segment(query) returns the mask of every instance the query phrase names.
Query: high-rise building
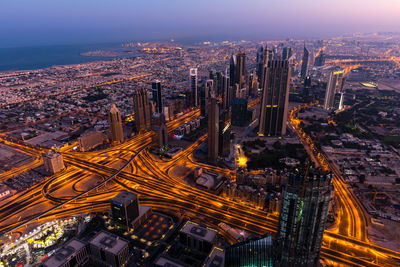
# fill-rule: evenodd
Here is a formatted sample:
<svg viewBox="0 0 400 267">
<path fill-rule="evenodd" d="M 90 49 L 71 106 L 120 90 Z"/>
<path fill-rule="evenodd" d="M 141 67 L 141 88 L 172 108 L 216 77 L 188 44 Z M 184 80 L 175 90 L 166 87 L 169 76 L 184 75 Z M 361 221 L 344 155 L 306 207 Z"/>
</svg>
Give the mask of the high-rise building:
<svg viewBox="0 0 400 267">
<path fill-rule="evenodd" d="M 162 113 L 163 106 L 161 88 L 161 83 L 159 80 L 155 80 L 157 81 L 152 82 L 152 99 L 156 106 L 156 112 L 158 113 Z"/>
<path fill-rule="evenodd" d="M 109 113 L 109 119 L 111 134 L 111 139 L 113 142 L 117 142 L 122 143 L 124 139 L 123 135 L 123 131 L 121 115 L 120 111 L 118 109 L 115 104 L 112 104 Z"/>
<path fill-rule="evenodd" d="M 243 98 L 244 99 L 234 99 L 232 102 L 232 113 L 231 117 L 232 125 L 234 126 L 245 127 L 249 123 L 251 118 L 251 114 L 248 109 L 248 103 L 247 99 Z"/>
<path fill-rule="evenodd" d="M 335 95 L 341 91 L 342 84 L 343 80 L 343 76 L 344 72 L 341 70 L 337 71 L 333 71 L 330 73 L 327 85 L 325 94 L 324 107 L 325 110 L 329 110 L 334 108 L 335 100 Z"/>
<path fill-rule="evenodd" d="M 282 51 L 282 60 L 289 60 L 289 59 L 292 55 L 292 49 L 289 47 L 284 47 Z"/>
<path fill-rule="evenodd" d="M 139 201 L 137 195 L 127 191 L 122 191 L 111 200 L 111 207 L 112 217 L 114 222 L 117 227 L 128 230 L 132 228 L 131 224 L 135 219 L 139 217 Z"/>
<path fill-rule="evenodd" d="M 210 98 L 215 97 L 214 91 L 213 80 L 210 79 L 205 81 L 202 84 L 200 94 L 200 106 L 201 114 L 202 116 L 206 116 L 208 113 L 208 106 Z"/>
<path fill-rule="evenodd" d="M 63 170 L 64 168 L 63 158 L 61 154 L 53 151 L 50 151 L 50 152 L 42 154 L 44 165 L 45 169 L 47 173 L 52 175 L 59 172 Z"/>
<path fill-rule="evenodd" d="M 197 72 L 197 68 L 191 68 L 190 71 L 190 89 L 192 93 L 192 96 L 194 100 L 193 103 L 196 108 L 198 105 L 198 87 L 197 89 L 198 83 Z"/>
<path fill-rule="evenodd" d="M 217 160 L 219 152 L 219 114 L 219 108 L 218 103 L 216 98 L 211 98 L 210 103 L 208 107 L 208 159 L 213 161 Z"/>
<path fill-rule="evenodd" d="M 276 266 L 295 266 L 304 267 L 317 266 L 319 259 L 319 254 L 330 202 L 332 187 L 331 183 L 332 175 L 318 169 L 313 169 L 308 167 L 302 170 L 296 170 L 289 174 L 287 183 L 283 189 L 277 235 L 276 238 Z"/>
<path fill-rule="evenodd" d="M 304 80 L 308 73 L 309 55 L 309 52 L 305 46 L 304 47 L 304 52 L 302 60 L 301 71 L 301 78 Z"/>
<path fill-rule="evenodd" d="M 218 132 L 219 130 L 218 136 L 219 140 L 218 141 L 218 155 L 222 157 L 226 157 L 229 156 L 230 152 L 230 148 L 231 122 L 230 114 L 229 110 L 221 110 L 219 118 L 219 127 Z"/>
<path fill-rule="evenodd" d="M 135 124 L 137 133 L 138 132 L 144 132 L 150 129 L 151 123 L 151 106 L 148 97 L 147 90 L 143 88 L 144 89 L 139 89 L 134 92 L 133 100 L 134 102 Z"/>
<path fill-rule="evenodd" d="M 233 55 L 231 56 L 230 65 L 230 80 L 231 86 L 235 86 L 235 84 L 239 84 L 239 88 L 243 88 L 246 87 L 247 76 L 246 61 L 246 54 L 240 50 L 239 51 L 237 55 Z"/>
<path fill-rule="evenodd" d="M 79 267 L 88 266 L 89 262 L 89 256 L 87 244 L 75 238 L 73 238 L 67 242 L 61 247 L 56 250 L 53 254 L 44 260 L 40 266 L 45 267 L 60 267 L 75 266 Z"/>
<path fill-rule="evenodd" d="M 244 241 L 230 246 L 226 248 L 225 255 L 225 266 L 233 267 L 254 266 L 273 267 L 274 257 L 273 243 L 272 236 L 266 235 L 259 239 L 251 240 Z"/>
<path fill-rule="evenodd" d="M 153 122 L 151 127 L 155 134 L 153 138 L 154 143 L 158 146 L 160 150 L 165 149 L 168 145 L 168 132 L 167 130 L 165 117 L 163 113 L 159 114 L 160 113 L 154 113 L 153 116 Z"/>
<path fill-rule="evenodd" d="M 249 96 L 253 97 L 257 97 L 258 95 L 259 82 L 258 79 L 256 72 L 254 72 L 250 74 L 249 83 Z"/>
<path fill-rule="evenodd" d="M 323 51 L 321 51 L 315 58 L 315 66 L 324 66 L 325 64 L 325 55 Z"/>
<path fill-rule="evenodd" d="M 290 67 L 288 61 L 274 61 L 276 60 L 268 62 L 266 70 L 263 94 L 262 96 L 259 126 L 259 135 L 266 136 L 278 136 L 286 134 L 286 125 L 288 113 L 288 102 L 290 82 Z"/>
<path fill-rule="evenodd" d="M 230 81 L 229 73 L 228 69 L 225 69 L 225 72 L 223 76 L 222 94 L 221 97 L 222 101 L 222 105 L 223 109 L 227 109 L 230 107 L 232 99 L 232 94 L 231 90 Z"/>
</svg>

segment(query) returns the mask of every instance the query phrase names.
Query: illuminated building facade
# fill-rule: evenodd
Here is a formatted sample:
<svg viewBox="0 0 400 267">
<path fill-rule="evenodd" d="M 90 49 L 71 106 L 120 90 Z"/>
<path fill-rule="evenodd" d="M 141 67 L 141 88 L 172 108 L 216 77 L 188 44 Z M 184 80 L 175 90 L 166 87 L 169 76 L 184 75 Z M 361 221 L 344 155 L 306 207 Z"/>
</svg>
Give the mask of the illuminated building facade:
<svg viewBox="0 0 400 267">
<path fill-rule="evenodd" d="M 226 248 L 225 257 L 225 266 L 234 267 L 250 266 L 254 266 L 273 267 L 274 256 L 273 243 L 272 237 L 269 235 L 256 240 L 250 240 L 238 243 L 233 245 Z"/>
<path fill-rule="evenodd" d="M 288 61 L 274 60 L 268 62 L 266 70 L 263 94 L 262 96 L 259 126 L 259 135 L 264 136 L 278 136 L 286 134 L 286 125 L 288 113 L 288 103 L 290 80 L 290 69 Z"/>
<path fill-rule="evenodd" d="M 47 173 L 52 175 L 61 171 L 64 169 L 64 164 L 62 155 L 53 151 L 51 151 L 42 155 L 43 159 L 44 166 Z"/>
<path fill-rule="evenodd" d="M 296 171 L 289 174 L 287 183 L 283 189 L 277 235 L 276 240 L 276 266 L 297 266 L 302 267 L 317 266 L 319 259 L 319 254 L 330 202 L 331 200 L 331 192 L 333 189 L 331 183 L 332 175 L 317 169 Z"/>
<path fill-rule="evenodd" d="M 229 156 L 230 152 L 230 145 L 231 125 L 230 114 L 229 110 L 223 110 L 220 112 L 219 123 L 219 135 L 218 146 L 219 144 L 218 151 L 218 155 L 222 157 L 226 157 Z"/>
</svg>

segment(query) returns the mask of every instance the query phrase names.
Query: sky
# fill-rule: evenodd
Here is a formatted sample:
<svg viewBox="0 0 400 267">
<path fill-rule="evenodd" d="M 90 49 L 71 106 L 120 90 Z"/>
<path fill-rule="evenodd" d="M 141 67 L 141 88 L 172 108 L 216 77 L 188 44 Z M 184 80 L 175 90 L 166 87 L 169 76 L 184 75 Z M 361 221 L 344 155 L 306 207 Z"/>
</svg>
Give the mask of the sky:
<svg viewBox="0 0 400 267">
<path fill-rule="evenodd" d="M 329 37 L 344 33 L 386 31 L 400 31 L 400 0 L 0 0 L 0 47 L 10 47 L 44 45 L 151 40 L 175 39 L 212 40 L 266 40 L 280 38 L 296 38 Z"/>
</svg>

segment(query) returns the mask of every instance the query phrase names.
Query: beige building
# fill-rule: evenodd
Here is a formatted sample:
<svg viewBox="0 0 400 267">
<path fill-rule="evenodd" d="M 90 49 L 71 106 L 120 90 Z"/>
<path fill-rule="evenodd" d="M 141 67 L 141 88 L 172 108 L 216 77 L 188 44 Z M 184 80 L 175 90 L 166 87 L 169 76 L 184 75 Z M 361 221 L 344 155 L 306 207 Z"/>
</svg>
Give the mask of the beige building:
<svg viewBox="0 0 400 267">
<path fill-rule="evenodd" d="M 117 107 L 113 103 L 109 112 L 109 119 L 111 135 L 111 139 L 113 142 L 117 142 L 122 143 L 124 139 L 123 134 L 123 130 L 122 123 L 121 114 Z"/>
<path fill-rule="evenodd" d="M 53 151 L 41 155 L 43 156 L 44 166 L 46 170 L 49 174 L 54 174 L 59 172 L 63 170 L 64 169 L 64 165 L 62 155 Z"/>
</svg>

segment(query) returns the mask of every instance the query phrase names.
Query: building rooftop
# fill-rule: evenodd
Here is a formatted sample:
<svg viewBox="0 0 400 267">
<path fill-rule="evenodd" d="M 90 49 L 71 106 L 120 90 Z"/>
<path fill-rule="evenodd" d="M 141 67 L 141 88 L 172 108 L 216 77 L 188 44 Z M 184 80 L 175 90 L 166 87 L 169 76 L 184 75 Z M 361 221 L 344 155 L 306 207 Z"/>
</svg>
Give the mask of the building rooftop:
<svg viewBox="0 0 400 267">
<path fill-rule="evenodd" d="M 74 238 L 75 239 L 72 239 L 66 243 L 60 248 L 51 256 L 44 261 L 43 265 L 46 267 L 54 267 L 63 266 L 66 262 L 83 248 L 86 244 L 83 242 L 79 240 Z"/>
<path fill-rule="evenodd" d="M 161 256 L 154 262 L 155 266 L 170 267 L 188 267 L 185 265 L 183 265 L 179 263 L 176 263 L 176 262 L 166 258 L 167 257 Z"/>
<path fill-rule="evenodd" d="M 114 202 L 125 205 L 131 204 L 130 203 L 138 198 L 136 194 L 123 190 L 110 201 Z"/>
<path fill-rule="evenodd" d="M 115 255 L 117 255 L 124 247 L 128 245 L 128 241 L 125 240 L 115 235 L 108 232 L 102 231 L 101 231 L 94 237 L 89 241 L 90 245 L 92 245 L 99 248 L 109 252 Z"/>
<path fill-rule="evenodd" d="M 195 238 L 206 241 L 212 243 L 215 239 L 217 235 L 217 231 L 213 229 L 207 227 L 203 227 L 195 223 L 189 221 L 182 227 L 181 232 L 194 237 Z"/>
<path fill-rule="evenodd" d="M 209 256 L 205 262 L 204 267 L 223 267 L 224 265 L 225 254 L 224 250 L 220 249 L 221 248 L 214 247 Z"/>
</svg>

